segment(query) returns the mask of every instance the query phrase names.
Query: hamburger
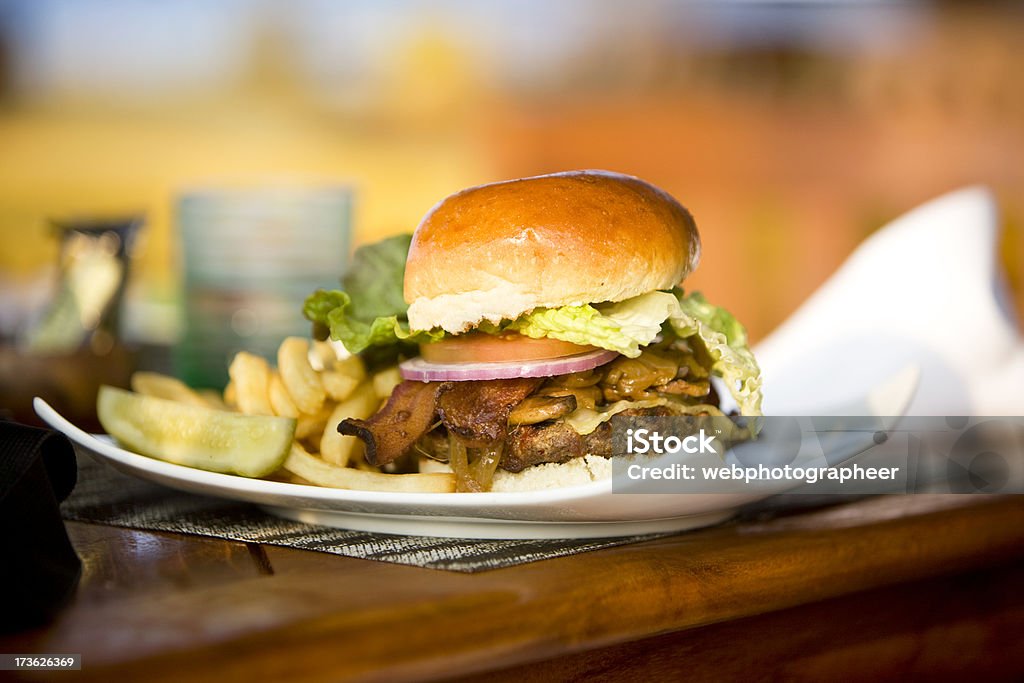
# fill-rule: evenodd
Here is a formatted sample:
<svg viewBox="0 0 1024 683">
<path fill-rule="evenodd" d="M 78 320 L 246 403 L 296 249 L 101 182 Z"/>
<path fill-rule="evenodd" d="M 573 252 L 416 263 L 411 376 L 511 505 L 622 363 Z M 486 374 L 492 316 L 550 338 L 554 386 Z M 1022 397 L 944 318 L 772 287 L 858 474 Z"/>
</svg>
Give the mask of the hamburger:
<svg viewBox="0 0 1024 683">
<path fill-rule="evenodd" d="M 517 490 L 569 485 L 610 476 L 612 416 L 760 414 L 762 379 L 742 326 L 725 310 L 680 287 L 700 261 L 700 238 L 692 215 L 669 194 L 637 178 L 607 171 L 574 171 L 481 185 L 451 195 L 431 209 L 411 236 L 399 236 L 359 250 L 341 290 L 315 292 L 303 307 L 318 337 L 328 336 L 368 359 L 398 358 L 403 379 L 380 410 L 367 420 L 345 419 L 337 429 L 364 441 L 367 463 L 404 472 L 451 468 L 460 491 Z"/>
</svg>

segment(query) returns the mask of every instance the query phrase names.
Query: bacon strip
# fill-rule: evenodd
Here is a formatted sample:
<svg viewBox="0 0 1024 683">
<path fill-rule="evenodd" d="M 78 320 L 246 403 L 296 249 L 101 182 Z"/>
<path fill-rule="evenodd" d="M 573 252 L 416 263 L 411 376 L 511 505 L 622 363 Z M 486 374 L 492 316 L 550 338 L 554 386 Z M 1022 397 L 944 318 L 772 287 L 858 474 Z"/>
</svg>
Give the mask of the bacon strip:
<svg viewBox="0 0 1024 683">
<path fill-rule="evenodd" d="M 338 430 L 341 434 L 355 436 L 366 443 L 365 458 L 369 464 L 377 466 L 390 463 L 408 451 L 433 424 L 438 396 L 447 383 L 433 382 L 404 381 L 396 387 L 385 405 L 375 414 L 366 420 L 348 418 L 339 423 Z"/>
<path fill-rule="evenodd" d="M 451 382 L 448 387 L 442 390 L 437 400 L 437 412 L 450 433 L 456 435 L 466 447 L 481 448 L 504 439 L 508 430 L 508 419 L 512 410 L 544 382 L 544 378 L 521 378 L 515 379 Z"/>
</svg>

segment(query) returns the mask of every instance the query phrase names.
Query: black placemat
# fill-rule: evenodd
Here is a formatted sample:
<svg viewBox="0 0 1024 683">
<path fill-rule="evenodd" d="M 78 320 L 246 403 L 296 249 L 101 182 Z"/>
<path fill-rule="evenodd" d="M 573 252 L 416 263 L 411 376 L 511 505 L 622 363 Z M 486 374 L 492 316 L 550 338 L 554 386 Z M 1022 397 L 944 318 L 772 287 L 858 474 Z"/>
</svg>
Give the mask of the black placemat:
<svg viewBox="0 0 1024 683">
<path fill-rule="evenodd" d="M 656 538 L 668 534 L 659 534 L 599 539 L 489 540 L 404 536 L 354 531 L 313 525 L 277 518 L 250 504 L 181 492 L 120 473 L 112 467 L 80 454 L 78 486 L 60 508 L 65 519 L 145 530 L 177 532 L 244 542 L 260 543 L 423 567 L 464 572 L 474 572 L 511 566 Z"/>
</svg>

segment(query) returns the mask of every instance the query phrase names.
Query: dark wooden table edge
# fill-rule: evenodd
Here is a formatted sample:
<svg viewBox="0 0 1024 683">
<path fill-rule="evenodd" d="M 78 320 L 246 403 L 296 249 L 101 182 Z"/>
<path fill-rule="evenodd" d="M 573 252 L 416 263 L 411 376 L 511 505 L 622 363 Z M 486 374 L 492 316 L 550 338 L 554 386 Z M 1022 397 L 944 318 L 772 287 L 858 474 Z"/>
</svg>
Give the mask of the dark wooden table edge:
<svg viewBox="0 0 1024 683">
<path fill-rule="evenodd" d="M 86 675 L 95 680 L 125 679 L 174 680 L 186 672 L 192 680 L 230 680 L 233 673 L 263 671 L 271 681 L 281 665 L 273 660 L 284 648 L 292 659 L 320 664 L 296 667 L 287 680 L 336 680 L 343 677 L 371 680 L 429 680 L 516 667 L 726 622 L 737 621 L 890 586 L 959 574 L 1024 557 L 1024 497 L 1002 497 L 967 501 L 908 516 L 876 520 L 867 526 L 814 528 L 805 515 L 729 526 L 471 575 L 454 575 L 455 583 L 463 579 L 484 595 L 520 596 L 499 607 L 514 624 L 532 626 L 535 637 L 515 643 L 500 637 L 500 630 L 472 617 L 482 604 L 477 600 L 438 600 L 418 616 L 422 621 L 391 656 L 383 659 L 357 626 L 340 615 L 311 615 L 307 620 L 218 642 L 197 645 L 189 650 L 106 662 Z M 623 623 L 603 618 L 593 609 L 572 630 L 559 630 L 557 617 L 568 606 L 592 596 L 578 590 L 532 596 L 523 587 L 546 575 L 569 582 L 582 558 L 600 588 L 616 589 L 615 572 L 641 568 L 662 582 L 656 600 L 631 613 Z M 821 557 L 853 541 L 858 567 L 839 582 L 793 593 L 791 585 L 773 585 L 779 593 L 764 601 L 731 574 L 703 573 L 700 562 L 687 554 L 697 541 L 724 566 L 763 571 L 770 581 L 784 575 L 784 567 L 758 566 L 757 553 L 771 544 L 780 528 L 799 539 L 799 547 L 787 561 L 805 565 L 804 587 L 829 577 L 831 567 Z M 338 568 L 355 567 L 388 573 L 449 578 L 453 575 L 342 557 Z M 465 631 L 464 647 L 447 648 L 443 653 L 431 645 L 431 631 L 458 631 Z M 374 616 L 373 628 L 403 632 L 409 614 L 382 614 Z M 332 639 L 350 645 L 350 652 L 366 644 L 363 656 L 349 657 L 323 650 L 323 641 Z M 917 540 L 899 556 L 885 554 L 884 541 L 894 535 Z M 628 607 L 627 591 L 621 590 L 603 603 L 604 612 Z M 878 562 L 864 555 L 878 545 Z M 934 538 L 916 538 L 914 532 L 933 532 Z M 293 553 L 302 551 L 270 549 L 270 555 Z M 731 595 L 727 603 L 715 603 L 719 595 Z M 670 597 L 680 597 L 678 604 L 668 605 Z M 700 591 L 685 582 L 701 582 Z M 165 677 L 160 672 L 173 670 L 175 676 Z M 517 614 L 525 605 L 529 614 Z"/>
</svg>

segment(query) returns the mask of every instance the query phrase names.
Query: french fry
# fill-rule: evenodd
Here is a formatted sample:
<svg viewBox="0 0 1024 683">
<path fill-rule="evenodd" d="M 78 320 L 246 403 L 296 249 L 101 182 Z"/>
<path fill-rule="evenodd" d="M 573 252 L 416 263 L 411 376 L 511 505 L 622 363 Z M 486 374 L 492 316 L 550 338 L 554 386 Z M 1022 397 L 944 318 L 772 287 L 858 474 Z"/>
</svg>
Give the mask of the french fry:
<svg viewBox="0 0 1024 683">
<path fill-rule="evenodd" d="M 288 471 L 314 484 L 334 488 L 399 492 L 422 492 L 439 493 L 452 492 L 456 489 L 454 475 L 446 473 L 416 474 L 385 474 L 334 465 L 310 454 L 297 444 L 293 444 L 283 466 Z"/>
<path fill-rule="evenodd" d="M 311 415 L 318 413 L 327 397 L 320 377 L 310 364 L 309 357 L 309 345 L 306 340 L 298 337 L 289 337 L 284 340 L 278 350 L 278 367 L 284 386 L 301 413 Z"/>
<path fill-rule="evenodd" d="M 215 390 L 209 389 L 204 389 L 196 391 L 206 402 L 208 407 L 219 410 L 227 411 L 231 410 L 222 397 L 220 393 Z"/>
<path fill-rule="evenodd" d="M 389 398 L 395 387 L 403 381 L 398 366 L 392 366 L 375 374 L 372 380 L 375 392 L 379 399 L 384 400 Z"/>
<path fill-rule="evenodd" d="M 354 467 L 362 471 L 371 472 L 380 472 L 380 469 L 369 464 L 363 459 L 355 462 Z"/>
<path fill-rule="evenodd" d="M 361 378 L 353 376 L 337 370 L 325 370 L 321 375 L 322 384 L 328 396 L 337 401 L 343 401 L 350 397 L 356 388 L 360 384 Z"/>
<path fill-rule="evenodd" d="M 362 383 L 352 394 L 348 399 L 339 403 L 332 412 L 326 423 L 320 442 L 320 455 L 326 461 L 336 465 L 346 466 L 358 441 L 356 437 L 340 434 L 337 430 L 338 426 L 343 419 L 348 418 L 365 419 L 374 413 L 377 409 L 379 402 L 370 383 Z"/>
<path fill-rule="evenodd" d="M 367 377 L 365 365 L 361 357 L 353 355 L 350 355 L 343 358 L 336 358 L 333 366 L 337 371 L 361 381 Z"/>
<path fill-rule="evenodd" d="M 238 408 L 243 414 L 268 415 L 274 415 L 268 396 L 268 387 L 270 372 L 267 362 L 262 357 L 243 351 L 237 353 L 229 368 L 229 375 L 234 386 Z"/>
<path fill-rule="evenodd" d="M 279 373 L 272 370 L 270 377 L 268 387 L 268 397 L 271 407 L 276 415 L 288 417 L 298 418 L 301 414 L 284 385 Z"/>
<path fill-rule="evenodd" d="M 355 467 L 361 469 L 368 468 L 373 471 L 380 471 L 378 467 L 371 466 L 366 463 L 365 456 L 365 444 L 360 441 L 352 451 L 347 464 L 348 467 Z"/>
<path fill-rule="evenodd" d="M 319 442 L 321 435 L 334 408 L 334 403 L 325 402 L 321 409 L 314 414 L 310 415 L 300 413 L 297 420 L 296 431 L 295 438 Z"/>
<path fill-rule="evenodd" d="M 224 390 L 223 395 L 224 403 L 232 410 L 237 410 L 237 393 L 233 382 L 229 381 Z"/>
<path fill-rule="evenodd" d="M 136 393 L 206 408 L 211 407 L 203 396 L 176 378 L 153 372 L 139 371 L 133 373 L 131 377 L 131 387 Z"/>
<path fill-rule="evenodd" d="M 335 351 L 331 344 L 325 341 L 320 341 L 314 340 L 310 348 L 308 357 L 311 365 L 315 371 L 320 372 L 333 368 L 337 360 Z"/>
</svg>

